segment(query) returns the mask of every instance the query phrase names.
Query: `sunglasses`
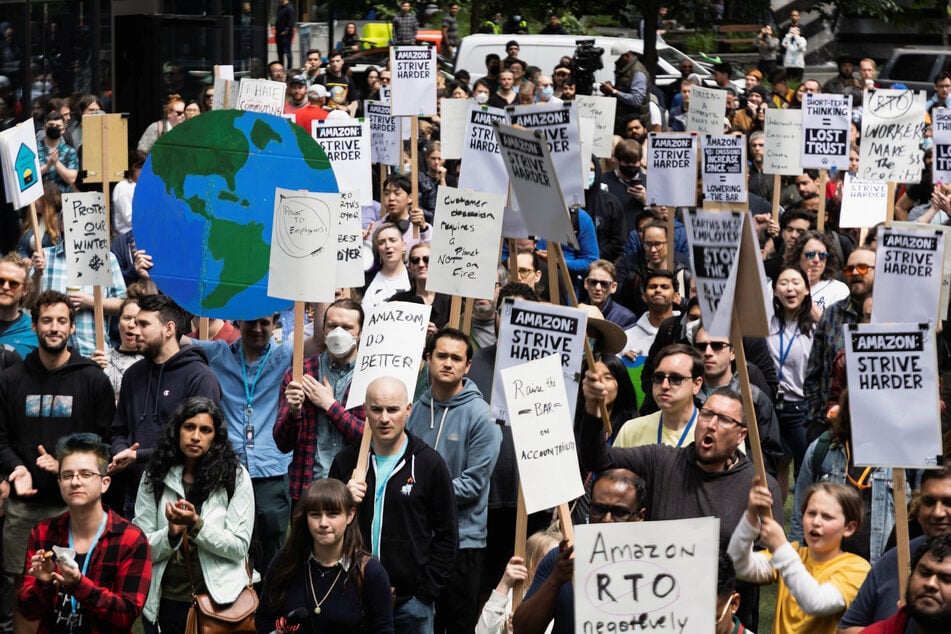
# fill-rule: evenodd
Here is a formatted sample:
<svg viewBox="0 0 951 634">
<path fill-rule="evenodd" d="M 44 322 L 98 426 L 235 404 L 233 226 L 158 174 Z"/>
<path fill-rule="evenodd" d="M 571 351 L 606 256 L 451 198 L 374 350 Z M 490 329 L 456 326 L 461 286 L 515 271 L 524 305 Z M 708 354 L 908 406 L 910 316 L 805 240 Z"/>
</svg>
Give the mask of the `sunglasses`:
<svg viewBox="0 0 951 634">
<path fill-rule="evenodd" d="M 665 380 L 668 382 L 671 387 L 676 388 L 680 386 L 691 377 L 675 374 L 667 374 L 660 372 L 656 372 L 651 376 L 652 384 L 659 386 L 663 384 Z"/>
<path fill-rule="evenodd" d="M 172 112 L 176 115 L 180 116 L 184 116 L 184 110 L 175 110 Z"/>
<path fill-rule="evenodd" d="M 817 258 L 822 261 L 825 261 L 829 255 L 828 252 L 822 251 L 804 251 L 803 254 L 806 258 L 806 259 L 811 260 Z"/>
<path fill-rule="evenodd" d="M 608 288 L 614 283 L 613 280 L 600 280 L 589 277 L 585 279 L 585 284 L 590 287 Z"/>
<path fill-rule="evenodd" d="M 610 513 L 613 519 L 620 522 L 624 522 L 635 513 L 626 507 L 615 505 L 609 505 L 597 503 L 592 503 L 589 507 L 589 517 L 600 520 Z"/>
<path fill-rule="evenodd" d="M 863 264 L 846 265 L 843 269 L 843 274 L 846 276 L 850 276 L 856 273 L 863 276 L 867 274 L 870 270 L 875 268 L 874 265 Z"/>
<path fill-rule="evenodd" d="M 0 288 L 6 285 L 9 285 L 10 289 L 15 291 L 20 288 L 24 284 L 21 282 L 16 280 L 5 278 L 0 278 Z"/>
<path fill-rule="evenodd" d="M 421 261 L 428 265 L 430 261 L 429 256 L 413 256 L 409 258 L 410 263 L 414 265 L 418 265 Z"/>
<path fill-rule="evenodd" d="M 720 352 L 731 345 L 727 342 L 714 342 L 710 341 L 702 342 L 698 341 L 694 343 L 694 348 L 700 352 L 705 352 L 709 346 L 714 352 Z"/>
</svg>

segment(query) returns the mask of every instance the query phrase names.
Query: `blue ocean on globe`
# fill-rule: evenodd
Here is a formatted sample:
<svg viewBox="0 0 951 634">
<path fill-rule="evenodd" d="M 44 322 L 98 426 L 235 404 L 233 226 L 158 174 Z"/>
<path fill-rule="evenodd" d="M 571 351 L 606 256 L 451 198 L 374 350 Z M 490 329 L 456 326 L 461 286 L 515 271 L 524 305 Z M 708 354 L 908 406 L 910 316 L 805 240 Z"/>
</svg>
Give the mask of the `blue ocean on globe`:
<svg viewBox="0 0 951 634">
<path fill-rule="evenodd" d="M 265 114 L 232 110 L 209 111 L 174 127 L 155 143 L 137 182 L 133 204 L 133 229 L 137 248 L 146 250 L 153 258 L 154 266 L 149 272 L 158 287 L 191 313 L 209 318 L 251 319 L 290 308 L 290 301 L 267 296 L 269 255 L 273 221 L 275 188 L 321 192 L 338 192 L 337 183 L 324 151 L 304 129 L 282 118 Z M 316 273 L 301 270 L 301 276 Z"/>
</svg>

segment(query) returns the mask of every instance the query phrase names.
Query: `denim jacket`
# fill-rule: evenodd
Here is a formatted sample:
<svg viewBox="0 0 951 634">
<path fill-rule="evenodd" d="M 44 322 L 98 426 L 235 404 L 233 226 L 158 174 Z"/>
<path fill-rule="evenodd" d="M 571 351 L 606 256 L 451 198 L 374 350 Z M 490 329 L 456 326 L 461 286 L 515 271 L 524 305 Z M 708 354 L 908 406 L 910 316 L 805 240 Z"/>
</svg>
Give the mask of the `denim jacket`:
<svg viewBox="0 0 951 634">
<path fill-rule="evenodd" d="M 838 483 L 846 483 L 847 458 L 844 446 L 834 440 L 821 464 L 820 473 L 813 473 L 813 457 L 817 442 L 813 441 L 806 451 L 795 487 L 795 494 L 789 532 L 788 540 L 804 543 L 801 504 L 806 489 L 812 484 L 823 481 Z M 870 546 L 870 563 L 874 564 L 884 551 L 886 542 L 895 524 L 892 473 L 891 469 L 879 467 L 872 470 Z M 910 492 L 906 484 L 906 494 Z"/>
</svg>

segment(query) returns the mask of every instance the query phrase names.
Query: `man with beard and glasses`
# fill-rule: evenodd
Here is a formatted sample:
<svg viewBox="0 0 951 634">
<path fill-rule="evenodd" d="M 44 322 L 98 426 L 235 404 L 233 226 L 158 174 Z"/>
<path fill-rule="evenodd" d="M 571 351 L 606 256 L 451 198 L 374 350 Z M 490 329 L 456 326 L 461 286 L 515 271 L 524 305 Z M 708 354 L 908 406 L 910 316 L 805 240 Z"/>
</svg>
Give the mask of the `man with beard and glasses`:
<svg viewBox="0 0 951 634">
<path fill-rule="evenodd" d="M 147 464 L 171 414 L 184 399 L 193 396 L 205 396 L 217 403 L 221 400 L 221 388 L 217 377 L 208 364 L 207 352 L 197 346 L 180 347 L 179 341 L 185 326 L 185 313 L 168 296 L 158 294 L 142 296 L 139 301 L 140 311 L 136 317 L 138 350 L 145 358 L 132 365 L 123 376 L 116 412 L 112 424 L 112 447 L 114 455 L 108 470 L 110 476 L 132 467 L 126 486 L 126 518 L 130 517 L 138 488 L 139 477 Z"/>
<path fill-rule="evenodd" d="M 41 520 L 61 514 L 65 510 L 57 481 L 59 465 L 52 453 L 61 437 L 74 433 L 89 432 L 105 437 L 116 408 L 111 383 L 97 364 L 66 346 L 75 328 L 75 313 L 67 295 L 54 291 L 45 291 L 37 298 L 31 316 L 39 347 L 27 355 L 24 362 L 0 373 L 0 472 L 9 475 L 0 489 L 0 498 L 9 490 L 3 534 L 3 561 L 5 574 L 13 576 L 16 588 L 21 585 L 28 537 L 33 526 Z M 15 623 L 25 626 L 22 615 L 16 612 Z"/>
<path fill-rule="evenodd" d="M 911 563 L 912 573 L 909 579 L 904 601 L 905 605 L 893 616 L 885 620 L 874 623 L 862 631 L 868 634 L 945 634 L 951 630 L 951 535 L 945 533 L 930 538 L 915 552 Z"/>
</svg>

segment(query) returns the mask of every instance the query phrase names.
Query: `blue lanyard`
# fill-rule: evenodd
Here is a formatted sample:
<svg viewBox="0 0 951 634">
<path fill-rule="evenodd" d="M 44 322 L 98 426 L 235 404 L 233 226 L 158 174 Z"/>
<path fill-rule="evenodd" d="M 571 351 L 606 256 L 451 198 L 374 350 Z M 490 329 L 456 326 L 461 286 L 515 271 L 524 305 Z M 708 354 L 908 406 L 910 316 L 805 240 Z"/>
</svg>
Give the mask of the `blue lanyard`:
<svg viewBox="0 0 951 634">
<path fill-rule="evenodd" d="M 778 380 L 782 383 L 783 375 L 783 367 L 786 360 L 795 340 L 799 333 L 798 325 L 789 343 L 789 345 L 784 347 L 784 337 L 785 323 L 783 323 L 779 333 L 779 357 Z"/>
<path fill-rule="evenodd" d="M 697 415 L 697 408 L 695 407 L 686 427 L 677 443 L 676 447 L 681 447 L 691 428 Z M 662 444 L 663 418 L 661 414 L 658 426 L 657 435 L 657 443 L 658 445 Z"/>
<path fill-rule="evenodd" d="M 81 576 L 86 576 L 89 564 L 100 537 L 106 525 L 107 513 L 105 510 L 99 527 L 91 543 L 82 565 L 81 572 Z M 71 596 L 71 610 L 73 614 L 77 611 L 78 603 L 75 597 Z M 74 549 L 74 542 L 72 530 L 70 525 L 68 541 L 69 548 Z"/>
<path fill-rule="evenodd" d="M 246 407 L 248 411 L 251 411 L 252 404 L 257 383 L 270 356 L 272 351 L 272 347 L 269 343 L 267 351 L 264 356 L 259 362 L 259 366 L 252 381 L 249 386 L 248 377 L 248 369 L 247 364 L 243 350 L 243 345 L 239 352 L 241 361 L 243 378 L 246 400 Z"/>
</svg>

